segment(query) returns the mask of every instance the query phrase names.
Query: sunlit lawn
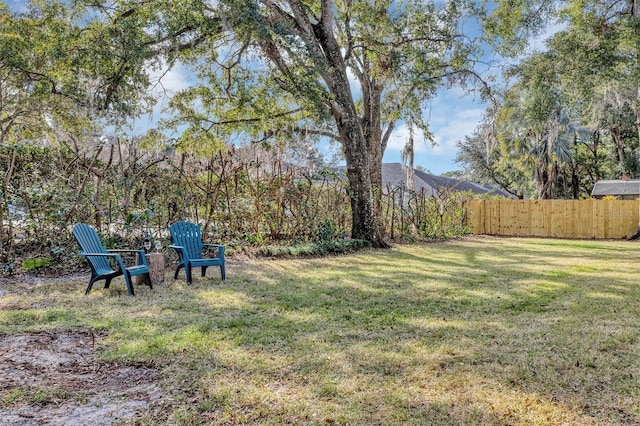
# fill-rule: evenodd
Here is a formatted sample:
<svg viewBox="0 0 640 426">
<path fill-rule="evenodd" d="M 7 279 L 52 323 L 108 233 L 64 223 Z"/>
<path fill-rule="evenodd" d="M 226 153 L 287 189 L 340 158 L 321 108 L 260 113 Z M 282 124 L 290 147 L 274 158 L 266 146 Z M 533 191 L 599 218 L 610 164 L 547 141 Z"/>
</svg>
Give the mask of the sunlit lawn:
<svg viewBox="0 0 640 426">
<path fill-rule="evenodd" d="M 190 286 L 168 274 L 167 282 L 151 290 L 139 285 L 136 297 L 127 297 L 121 277 L 107 291 L 99 284 L 89 296 L 83 296 L 85 280 L 39 284 L 30 290 L 10 293 L 0 297 L 0 334 L 10 334 L 29 330 L 81 328 L 99 332 L 101 358 L 154 362 L 162 368 L 162 387 L 175 396 L 171 407 L 140 422 L 151 424 L 204 424 L 495 425 L 539 425 L 640 424 L 640 243 L 624 241 L 582 241 L 486 238 L 398 246 L 387 250 L 316 259 L 230 261 L 227 281 L 221 283 L 214 272 Z"/>
</svg>

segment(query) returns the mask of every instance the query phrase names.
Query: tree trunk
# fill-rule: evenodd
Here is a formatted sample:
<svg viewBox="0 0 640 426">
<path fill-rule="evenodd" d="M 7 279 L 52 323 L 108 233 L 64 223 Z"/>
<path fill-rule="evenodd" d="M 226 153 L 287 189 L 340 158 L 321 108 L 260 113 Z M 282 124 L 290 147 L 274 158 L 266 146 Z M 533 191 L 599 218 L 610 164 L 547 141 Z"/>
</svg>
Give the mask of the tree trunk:
<svg viewBox="0 0 640 426">
<path fill-rule="evenodd" d="M 383 217 L 383 213 L 382 194 L 383 190 L 382 177 L 382 161 L 385 147 L 385 143 L 381 125 L 381 100 L 383 87 L 374 80 L 370 79 L 368 73 L 364 73 L 361 77 L 361 82 L 363 101 L 363 105 L 362 130 L 367 144 L 367 148 L 369 165 L 369 173 L 376 216 L 379 220 Z M 378 231 L 380 236 L 384 236 L 386 232 L 383 221 L 377 220 Z M 365 68 L 369 69 L 369 65 Z"/>
<path fill-rule="evenodd" d="M 616 152 L 617 156 L 617 161 L 620 168 L 621 173 L 626 173 L 625 162 L 624 163 L 625 157 L 623 143 L 621 139 L 620 132 L 618 128 L 614 127 L 609 129 L 611 135 L 614 142 Z"/>
<path fill-rule="evenodd" d="M 597 131 L 593 131 L 592 136 L 593 143 L 591 149 L 592 154 L 593 158 L 594 170 L 594 174 L 592 177 L 594 182 L 601 179 L 600 165 L 598 159 L 598 151 L 600 139 L 600 133 Z"/>
<path fill-rule="evenodd" d="M 351 116 L 338 121 L 338 129 L 342 137 L 347 166 L 347 175 L 349 182 L 350 197 L 352 214 L 352 238 L 365 240 L 370 242 L 376 248 L 388 247 L 380 235 L 378 219 L 376 213 L 373 190 L 370 175 L 370 163 L 366 141 L 358 123 L 358 117 L 354 114 L 344 114 Z"/>
<path fill-rule="evenodd" d="M 553 199 L 553 191 L 552 186 L 553 184 L 550 171 L 548 167 L 539 166 L 537 170 L 535 175 L 536 181 L 536 185 L 539 199 Z"/>
<path fill-rule="evenodd" d="M 576 154 L 572 156 L 570 164 L 571 166 L 571 175 L 572 199 L 579 199 L 579 175 L 577 169 L 577 165 L 575 159 L 577 155 L 578 140 L 576 135 L 574 135 L 573 142 L 573 147 Z"/>
<path fill-rule="evenodd" d="M 381 94 L 381 89 L 374 85 L 369 96 L 371 97 L 367 113 L 368 113 L 367 124 L 369 129 L 366 133 L 369 156 L 369 172 L 371 181 L 375 210 L 377 218 L 382 218 L 382 157 L 383 159 L 381 120 L 380 116 Z M 382 221 L 378 221 L 379 231 L 380 235 L 384 235 L 385 231 Z"/>
<path fill-rule="evenodd" d="M 352 214 L 352 238 L 366 240 L 374 247 L 379 248 L 389 247 L 384 241 L 380 232 L 380 225 L 377 214 L 371 176 L 372 165 L 371 146 L 376 142 L 367 138 L 358 114 L 351 91 L 349 79 L 340 47 L 330 31 L 324 31 L 325 27 L 321 26 L 315 29 L 318 40 L 322 46 L 322 53 L 326 58 L 330 71 L 324 74 L 325 81 L 333 97 L 331 104 L 331 110 L 342 142 L 347 165 Z M 331 11 L 323 6 L 323 23 L 328 26 L 331 22 Z M 379 165 L 377 169 L 381 169 L 381 153 L 379 160 L 375 160 Z M 377 145 L 380 150 L 379 139 Z M 371 126 L 372 122 L 365 125 Z"/>
</svg>

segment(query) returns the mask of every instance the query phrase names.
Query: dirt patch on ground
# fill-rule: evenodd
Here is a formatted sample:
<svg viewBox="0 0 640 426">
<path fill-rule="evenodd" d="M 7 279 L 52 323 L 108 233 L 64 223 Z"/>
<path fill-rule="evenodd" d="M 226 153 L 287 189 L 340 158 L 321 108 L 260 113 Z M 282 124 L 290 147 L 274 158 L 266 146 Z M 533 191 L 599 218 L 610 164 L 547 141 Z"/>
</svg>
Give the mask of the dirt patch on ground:
<svg viewBox="0 0 640 426">
<path fill-rule="evenodd" d="M 96 360 L 96 345 L 99 337 L 90 332 L 67 331 L 23 334 L 0 336 L 0 425 L 109 425 L 133 422 L 159 405 L 162 395 L 158 382 L 159 372 L 154 366 L 137 363 L 105 363 Z"/>
</svg>

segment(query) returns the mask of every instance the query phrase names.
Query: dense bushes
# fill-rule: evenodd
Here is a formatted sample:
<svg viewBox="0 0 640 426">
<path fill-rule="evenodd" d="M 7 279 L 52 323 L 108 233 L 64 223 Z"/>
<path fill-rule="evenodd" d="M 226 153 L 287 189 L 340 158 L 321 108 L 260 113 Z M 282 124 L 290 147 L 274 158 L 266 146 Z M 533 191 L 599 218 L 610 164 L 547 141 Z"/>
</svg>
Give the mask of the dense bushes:
<svg viewBox="0 0 640 426">
<path fill-rule="evenodd" d="M 350 233 L 350 208 L 345 183 L 340 175 L 334 171 L 295 166 L 285 162 L 277 152 L 255 148 L 231 148 L 205 159 L 199 159 L 169 151 L 148 153 L 135 141 L 116 141 L 100 146 L 53 148 L 25 144 L 0 147 L 0 168 L 5 176 L 1 194 L 2 217 L 0 263 L 15 271 L 18 260 L 36 256 L 49 259 L 55 262 L 28 262 L 29 265 L 56 265 L 75 255 L 77 250 L 68 230 L 76 222 L 86 222 L 97 228 L 108 246 L 140 246 L 146 232 L 166 245 L 168 224 L 185 219 L 201 223 L 209 241 L 227 244 L 230 253 L 247 250 L 268 255 L 311 255 L 349 251 L 364 246 L 363 242 L 347 240 Z M 464 208 L 466 197 L 459 193 L 442 193 L 438 199 L 421 194 L 401 194 L 397 188 L 386 188 L 382 205 L 385 237 L 392 240 L 447 237 L 464 233 Z M 27 212 L 23 221 L 8 219 L 9 204 Z"/>
</svg>

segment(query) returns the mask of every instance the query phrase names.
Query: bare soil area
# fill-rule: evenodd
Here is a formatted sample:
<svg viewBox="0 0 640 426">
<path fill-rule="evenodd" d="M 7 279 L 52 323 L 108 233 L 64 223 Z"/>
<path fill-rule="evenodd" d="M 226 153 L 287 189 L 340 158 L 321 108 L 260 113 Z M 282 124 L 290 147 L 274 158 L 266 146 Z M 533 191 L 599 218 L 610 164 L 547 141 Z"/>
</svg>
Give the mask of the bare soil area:
<svg viewBox="0 0 640 426">
<path fill-rule="evenodd" d="M 151 365 L 127 363 L 109 363 L 97 361 L 95 347 L 100 337 L 90 332 L 74 331 L 35 333 L 0 336 L 0 419 L 0 425 L 99 425 L 130 424 L 159 405 L 163 394 L 159 386 L 159 371 Z"/>
</svg>

